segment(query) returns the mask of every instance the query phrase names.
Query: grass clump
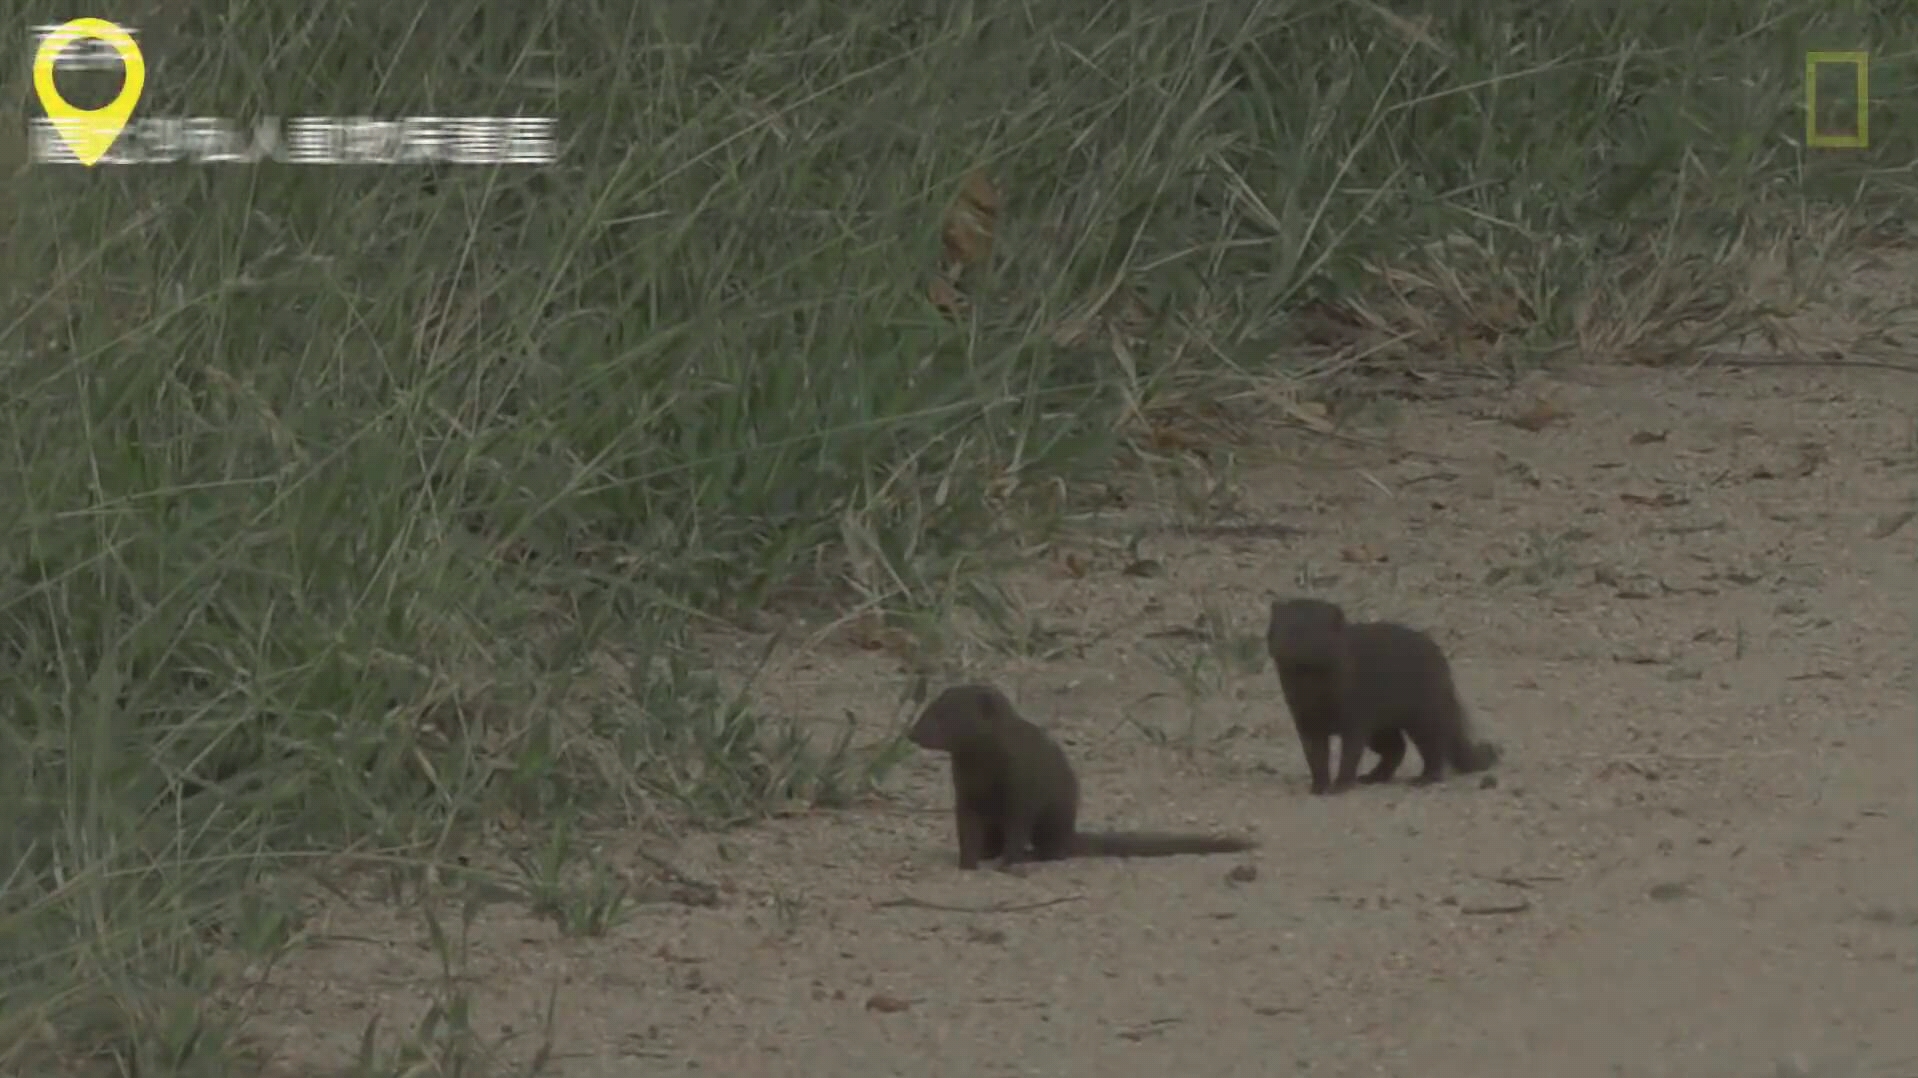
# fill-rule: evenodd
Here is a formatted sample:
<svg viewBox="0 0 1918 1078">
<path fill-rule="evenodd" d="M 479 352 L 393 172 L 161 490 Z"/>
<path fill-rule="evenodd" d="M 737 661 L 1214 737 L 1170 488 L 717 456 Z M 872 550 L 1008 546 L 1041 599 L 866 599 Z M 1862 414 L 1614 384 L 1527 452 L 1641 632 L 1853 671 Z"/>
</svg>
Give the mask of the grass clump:
<svg viewBox="0 0 1918 1078">
<path fill-rule="evenodd" d="M 334 10 L 281 3 L 129 13 L 149 58 L 146 115 L 554 115 L 562 142 L 558 163 L 538 168 L 209 166 L 55 169 L 11 159 L 0 340 L 7 417 L 0 554 L 1 738 L 11 869 L 0 892 L 0 1060 L 82 1056 L 145 1075 L 203 1073 L 234 1060 L 241 1013 L 181 1004 L 222 986 L 215 959 L 244 941 L 267 952 L 297 937 L 297 900 L 244 903 L 313 858 L 348 849 L 425 862 L 485 820 L 683 815 L 733 822 L 793 798 L 839 798 L 877 774 L 841 745 L 824 749 L 716 684 L 691 632 L 803 586 L 833 601 L 923 609 L 1045 504 L 1035 496 L 1108 468 L 1139 434 L 1249 380 L 1390 367 L 1406 355 L 1514 370 L 1563 348 L 1649 360 L 1739 333 L 1776 311 L 1750 290 L 1754 262 L 1880 219 L 1913 195 L 1912 75 L 1918 16 L 1897 2 L 1711 2 L 1580 6 L 1319 2 L 897 6 L 869 3 L 515 4 L 460 0 Z M 1873 49 L 1873 145 L 1843 154 L 1803 146 L 1804 52 Z M 968 313 L 951 319 L 927 300 L 945 208 L 974 169 L 1003 193 L 992 256 L 967 278 Z M 604 879 L 583 906 L 543 890 L 543 909 L 588 932 L 617 919 L 625 893 Z M 1306 361 L 1326 320 L 1359 334 L 1336 362 Z M 32 0 L 31 22 L 66 17 Z"/>
</svg>

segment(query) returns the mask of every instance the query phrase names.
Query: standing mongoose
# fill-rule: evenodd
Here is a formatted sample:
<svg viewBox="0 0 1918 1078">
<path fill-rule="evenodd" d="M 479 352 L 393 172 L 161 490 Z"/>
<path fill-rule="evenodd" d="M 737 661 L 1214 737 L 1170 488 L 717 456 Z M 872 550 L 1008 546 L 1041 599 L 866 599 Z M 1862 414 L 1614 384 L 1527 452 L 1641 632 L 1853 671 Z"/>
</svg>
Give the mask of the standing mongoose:
<svg viewBox="0 0 1918 1078">
<path fill-rule="evenodd" d="M 1340 607 L 1324 600 L 1297 598 L 1272 602 L 1267 643 L 1310 770 L 1312 794 L 1340 793 L 1358 782 L 1388 782 L 1404 757 L 1407 738 L 1417 747 L 1424 769 L 1413 781 L 1424 785 L 1442 779 L 1447 764 L 1461 773 L 1482 771 L 1497 761 L 1501 752 L 1493 742 L 1474 739 L 1444 654 L 1431 635 L 1391 622 L 1348 623 Z M 1367 746 L 1380 757 L 1376 767 L 1359 777 L 1359 760 Z M 1329 741 L 1334 734 L 1341 739 L 1336 778 L 1329 773 Z"/>
<path fill-rule="evenodd" d="M 926 707 L 907 734 L 920 747 L 949 754 L 954 791 L 960 868 L 975 870 L 982 860 L 997 857 L 1003 869 L 1027 860 L 1055 860 L 1076 856 L 1134 857 L 1233 852 L 1255 848 L 1255 841 L 1239 837 L 1141 832 L 1080 832 L 1075 828 L 1079 799 L 1078 781 L 1062 749 L 1044 730 L 1020 716 L 1004 693 L 989 685 L 973 684 L 947 688 Z"/>
</svg>

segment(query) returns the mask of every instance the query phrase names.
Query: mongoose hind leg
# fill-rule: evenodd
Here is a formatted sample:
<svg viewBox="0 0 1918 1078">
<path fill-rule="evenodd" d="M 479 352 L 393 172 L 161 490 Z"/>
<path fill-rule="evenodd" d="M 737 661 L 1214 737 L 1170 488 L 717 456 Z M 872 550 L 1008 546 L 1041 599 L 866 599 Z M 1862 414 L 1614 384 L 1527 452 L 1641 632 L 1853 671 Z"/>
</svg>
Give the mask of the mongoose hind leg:
<svg viewBox="0 0 1918 1078">
<path fill-rule="evenodd" d="M 986 825 L 981 853 L 983 858 L 988 860 L 1002 857 L 1005 846 L 1005 841 L 1003 829 L 997 822 L 989 821 Z"/>
<path fill-rule="evenodd" d="M 999 859 L 1000 868 L 1006 869 L 1025 861 L 1032 860 L 1032 851 L 1034 820 L 1030 813 L 1010 812 L 1002 822 L 1003 838 Z"/>
<path fill-rule="evenodd" d="M 1412 723 L 1406 729 L 1421 758 L 1423 770 L 1411 781 L 1415 785 L 1430 785 L 1444 778 L 1447 747 L 1441 733 L 1428 724 Z"/>
<path fill-rule="evenodd" d="M 1031 831 L 1032 859 L 1042 861 L 1061 860 L 1071 856 L 1074 836 L 1074 822 L 1071 816 L 1056 811 L 1042 816 L 1035 821 Z"/>
<path fill-rule="evenodd" d="M 1369 748 L 1380 757 L 1378 763 L 1369 771 L 1359 777 L 1359 782 L 1368 784 L 1383 783 L 1391 780 L 1404 757 L 1406 749 L 1406 740 L 1403 732 L 1394 727 L 1375 732 L 1370 739 Z"/>
</svg>

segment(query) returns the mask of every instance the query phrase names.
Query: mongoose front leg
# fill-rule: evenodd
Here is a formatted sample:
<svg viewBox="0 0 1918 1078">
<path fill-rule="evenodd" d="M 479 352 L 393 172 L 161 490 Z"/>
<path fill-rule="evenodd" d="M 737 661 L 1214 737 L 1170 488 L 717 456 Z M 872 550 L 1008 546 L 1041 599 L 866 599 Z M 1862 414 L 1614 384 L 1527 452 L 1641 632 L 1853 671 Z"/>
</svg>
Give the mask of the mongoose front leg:
<svg viewBox="0 0 1918 1078">
<path fill-rule="evenodd" d="M 976 870 L 983 858 L 992 855 L 988 850 L 988 824 L 983 814 L 962 805 L 955 810 L 959 848 L 959 867 L 963 870 Z"/>
<path fill-rule="evenodd" d="M 1339 741 L 1339 755 L 1337 775 L 1330 791 L 1336 794 L 1350 789 L 1357 781 L 1359 762 L 1369 739 L 1352 733 L 1341 734 Z"/>
<path fill-rule="evenodd" d="M 1311 792 L 1315 795 L 1325 795 L 1330 789 L 1330 736 L 1323 734 L 1309 734 L 1301 731 L 1300 736 L 1303 749 L 1311 779 Z"/>
</svg>

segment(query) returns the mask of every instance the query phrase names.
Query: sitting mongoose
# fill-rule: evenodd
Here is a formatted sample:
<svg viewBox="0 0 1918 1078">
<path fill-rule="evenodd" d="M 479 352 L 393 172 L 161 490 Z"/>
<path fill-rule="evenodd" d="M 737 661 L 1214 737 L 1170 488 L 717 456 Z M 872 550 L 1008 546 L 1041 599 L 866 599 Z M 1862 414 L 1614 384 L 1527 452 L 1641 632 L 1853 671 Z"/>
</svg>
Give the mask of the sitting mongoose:
<svg viewBox="0 0 1918 1078">
<path fill-rule="evenodd" d="M 1461 773 L 1484 770 L 1497 761 L 1501 752 L 1493 742 L 1474 740 L 1445 656 L 1436 642 L 1424 632 L 1391 622 L 1348 623 L 1340 607 L 1324 600 L 1297 598 L 1272 602 L 1266 641 L 1305 754 L 1313 794 L 1340 793 L 1358 782 L 1388 782 L 1404 757 L 1407 737 L 1418 749 L 1424 768 L 1413 782 L 1426 785 L 1442 779 L 1447 764 Z M 1362 777 L 1357 774 L 1360 757 L 1367 746 L 1380 757 L 1376 766 Z M 1329 773 L 1329 739 L 1336 734 L 1341 740 L 1336 778 Z"/>
<path fill-rule="evenodd" d="M 1027 860 L 1047 861 L 1077 856 L 1141 857 L 1242 851 L 1256 847 L 1255 841 L 1238 837 L 1140 832 L 1080 832 L 1075 828 L 1079 799 L 1078 781 L 1062 749 L 1044 730 L 1020 716 L 1004 693 L 989 685 L 973 684 L 947 688 L 926 707 L 907 734 L 920 747 L 949 754 L 954 791 L 960 868 L 972 871 L 985 859 L 998 858 L 1002 870 Z"/>
</svg>

